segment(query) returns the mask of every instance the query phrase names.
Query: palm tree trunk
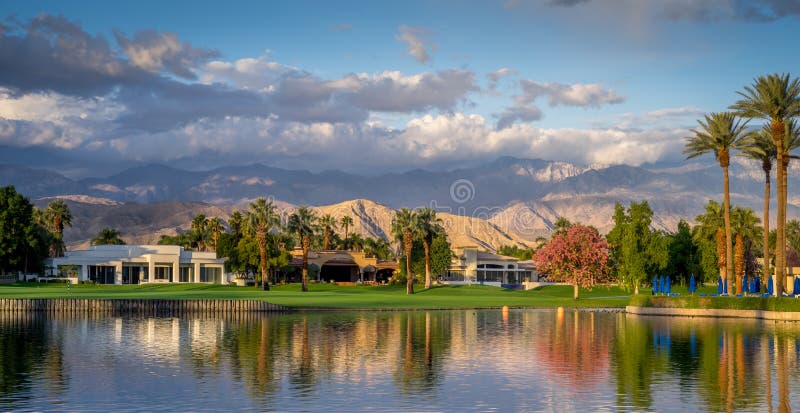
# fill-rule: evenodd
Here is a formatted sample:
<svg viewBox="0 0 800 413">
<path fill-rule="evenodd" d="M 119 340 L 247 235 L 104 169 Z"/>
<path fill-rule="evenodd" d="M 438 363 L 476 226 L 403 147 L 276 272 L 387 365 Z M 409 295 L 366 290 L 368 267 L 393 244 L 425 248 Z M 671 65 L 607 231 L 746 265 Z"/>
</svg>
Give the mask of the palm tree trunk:
<svg viewBox="0 0 800 413">
<path fill-rule="evenodd" d="M 327 227 L 325 227 L 324 234 L 323 244 L 323 249 L 325 250 L 329 250 L 330 244 L 330 229 Z"/>
<path fill-rule="evenodd" d="M 579 297 L 579 287 L 577 282 L 576 281 L 573 285 L 574 293 L 574 298 L 576 301 Z"/>
<path fill-rule="evenodd" d="M 745 267 L 744 258 L 744 240 L 742 234 L 736 234 L 736 242 L 734 258 L 735 270 L 736 290 L 736 294 L 743 294 L 743 285 L 744 265 Z"/>
<path fill-rule="evenodd" d="M 426 270 L 425 287 L 426 289 L 430 289 L 432 287 L 431 270 L 430 246 L 430 241 L 426 238 L 423 243 L 425 256 L 425 272 Z"/>
<path fill-rule="evenodd" d="M 265 290 L 269 290 L 269 287 L 267 279 L 267 270 L 268 262 L 266 249 L 267 239 L 266 241 L 267 234 L 264 232 L 259 232 L 257 235 L 257 239 L 259 246 L 262 288 Z M 255 282 L 256 288 L 258 288 L 258 284 Z"/>
<path fill-rule="evenodd" d="M 407 294 L 414 294 L 413 285 L 413 274 L 411 266 L 411 256 L 413 244 L 412 235 L 409 230 L 405 232 L 403 238 L 406 257 L 407 289 Z"/>
<path fill-rule="evenodd" d="M 723 167 L 724 179 L 724 220 L 726 244 L 726 275 L 724 281 L 729 286 L 727 277 L 734 273 L 733 249 L 732 246 L 732 232 L 730 220 L 730 200 L 729 179 L 727 161 Z"/>
<path fill-rule="evenodd" d="M 776 296 L 782 296 L 784 289 L 786 256 L 785 239 L 786 213 L 787 202 L 786 195 L 786 170 L 784 166 L 786 157 L 783 139 L 785 132 L 785 126 L 782 119 L 776 119 L 771 122 L 771 132 L 773 140 L 776 144 L 777 162 L 778 167 L 776 180 L 778 181 L 777 200 L 777 235 L 775 257 L 775 274 L 774 291 Z"/>
<path fill-rule="evenodd" d="M 769 221 L 770 193 L 771 187 L 769 170 L 765 170 L 765 187 L 764 200 L 763 223 L 763 264 L 762 268 L 763 280 L 766 283 L 771 273 L 770 269 L 769 238 Z"/>
<path fill-rule="evenodd" d="M 303 250 L 302 259 L 302 283 L 301 288 L 302 292 L 308 292 L 308 252 L 310 241 L 309 237 L 306 235 L 302 235 L 302 252 Z"/>
</svg>

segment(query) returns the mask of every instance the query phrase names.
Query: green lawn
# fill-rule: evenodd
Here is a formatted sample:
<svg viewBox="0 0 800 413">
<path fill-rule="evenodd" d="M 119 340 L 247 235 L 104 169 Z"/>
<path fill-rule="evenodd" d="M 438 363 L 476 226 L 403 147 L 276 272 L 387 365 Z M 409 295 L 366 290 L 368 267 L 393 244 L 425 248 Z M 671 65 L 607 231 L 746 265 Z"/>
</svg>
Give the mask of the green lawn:
<svg viewBox="0 0 800 413">
<path fill-rule="evenodd" d="M 784 297 L 785 298 L 767 297 L 700 297 L 696 296 L 664 297 L 639 296 L 631 298 L 630 305 L 645 307 L 700 309 L 721 309 L 744 310 L 757 310 L 791 312 L 795 312 L 800 311 L 800 299 Z"/>
<path fill-rule="evenodd" d="M 426 290 L 418 288 L 413 296 L 405 295 L 405 286 L 381 286 L 377 287 L 357 286 L 338 286 L 326 284 L 311 284 L 309 293 L 301 293 L 299 284 L 273 286 L 271 291 L 266 292 L 250 287 L 235 287 L 203 284 L 145 285 L 128 286 L 72 285 L 68 294 L 66 284 L 44 284 L 28 283 L 0 286 L 0 299 L 9 298 L 86 298 L 109 299 L 234 299 L 263 300 L 276 304 L 297 308 L 349 309 L 371 309 L 472 308 L 509 306 L 514 307 L 623 307 L 629 303 L 630 295 L 617 287 L 595 287 L 591 291 L 581 290 L 581 300 L 572 300 L 572 286 L 548 286 L 529 291 L 514 291 L 485 286 L 441 286 Z"/>
</svg>

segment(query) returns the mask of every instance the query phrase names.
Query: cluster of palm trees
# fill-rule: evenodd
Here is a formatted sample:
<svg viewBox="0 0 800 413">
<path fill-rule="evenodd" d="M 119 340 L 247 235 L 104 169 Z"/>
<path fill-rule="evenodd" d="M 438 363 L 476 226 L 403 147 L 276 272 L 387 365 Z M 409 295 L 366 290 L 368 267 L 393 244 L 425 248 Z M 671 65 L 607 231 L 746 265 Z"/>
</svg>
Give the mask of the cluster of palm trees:
<svg viewBox="0 0 800 413">
<path fill-rule="evenodd" d="M 63 241 L 63 232 L 66 227 L 72 227 L 72 215 L 66 202 L 60 199 L 57 199 L 50 202 L 45 209 L 34 208 L 33 213 L 33 218 L 37 225 L 48 230 L 51 235 L 50 239 L 49 254 L 52 257 L 56 257 L 63 256 L 65 249 L 65 245 Z"/>
<path fill-rule="evenodd" d="M 406 294 L 414 294 L 413 283 L 414 279 L 411 258 L 414 239 L 420 240 L 423 245 L 425 256 L 425 289 L 431 288 L 432 284 L 431 269 L 431 247 L 434 237 L 442 233 L 441 220 L 436 216 L 436 212 L 429 208 L 425 207 L 417 210 L 412 210 L 404 208 L 398 211 L 392 222 L 392 233 L 395 240 L 401 245 L 406 262 Z"/>
<path fill-rule="evenodd" d="M 713 153 L 722 169 L 724 178 L 724 251 L 719 251 L 718 258 L 723 281 L 728 283 L 728 276 L 734 273 L 728 168 L 732 152 L 737 151 L 741 155 L 760 162 L 765 175 L 763 251 L 763 275 L 765 280 L 770 276 L 769 223 L 770 175 L 772 167 L 776 164 L 777 194 L 777 236 L 774 256 L 775 294 L 781 296 L 785 288 L 786 246 L 787 173 L 790 160 L 796 157 L 791 152 L 800 146 L 800 128 L 795 120 L 800 116 L 800 81 L 788 74 L 771 74 L 756 78 L 753 83 L 739 92 L 740 99 L 730 106 L 730 112 L 710 113 L 698 122 L 700 127 L 692 130 L 692 135 L 688 137 L 684 152 L 690 159 L 704 154 Z M 750 121 L 756 119 L 764 121 L 763 127 L 751 131 L 746 127 Z M 736 292 L 741 293 L 741 280 L 737 280 Z"/>
<path fill-rule="evenodd" d="M 292 237 L 302 249 L 302 267 L 301 290 L 308 291 L 308 254 L 313 242 L 318 242 L 317 233 L 322 235 L 321 249 L 327 250 L 332 248 L 335 232 L 340 227 L 344 232 L 345 238 L 336 245 L 340 249 L 354 249 L 378 257 L 386 257 L 389 251 L 388 243 L 382 239 L 364 238 L 357 234 L 348 233 L 354 224 L 353 217 L 343 216 L 338 220 L 330 214 L 318 216 L 315 210 L 305 206 L 299 207 L 286 218 L 271 199 L 259 198 L 249 204 L 245 211 L 233 211 L 228 220 L 228 228 L 231 234 L 243 234 L 254 237 L 258 246 L 261 288 L 269 290 L 269 247 L 270 239 L 277 239 L 281 235 L 286 234 Z M 215 250 L 219 244 L 219 236 L 225 232 L 224 222 L 218 217 L 208 219 L 205 215 L 196 215 L 191 224 L 191 239 L 198 250 L 204 251 L 210 242 Z M 168 243 L 174 241 L 167 236 L 163 241 Z M 285 245 L 281 245 L 281 250 L 285 249 Z"/>
</svg>

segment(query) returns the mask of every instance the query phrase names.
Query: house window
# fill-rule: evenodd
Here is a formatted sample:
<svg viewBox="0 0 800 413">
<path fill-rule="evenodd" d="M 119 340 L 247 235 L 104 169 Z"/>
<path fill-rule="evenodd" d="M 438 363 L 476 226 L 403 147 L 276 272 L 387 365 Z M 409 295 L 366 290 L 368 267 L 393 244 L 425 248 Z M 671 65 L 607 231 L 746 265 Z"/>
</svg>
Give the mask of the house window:
<svg viewBox="0 0 800 413">
<path fill-rule="evenodd" d="M 172 281 L 172 266 L 156 266 L 154 269 L 154 279 L 157 281 Z"/>
<path fill-rule="evenodd" d="M 222 280 L 222 267 L 211 267 L 201 266 L 200 271 L 200 282 L 205 283 L 215 283 L 219 284 Z"/>
<path fill-rule="evenodd" d="M 180 274 L 179 275 L 179 282 L 185 283 L 192 282 L 193 280 L 193 266 L 181 266 L 179 269 Z"/>
</svg>

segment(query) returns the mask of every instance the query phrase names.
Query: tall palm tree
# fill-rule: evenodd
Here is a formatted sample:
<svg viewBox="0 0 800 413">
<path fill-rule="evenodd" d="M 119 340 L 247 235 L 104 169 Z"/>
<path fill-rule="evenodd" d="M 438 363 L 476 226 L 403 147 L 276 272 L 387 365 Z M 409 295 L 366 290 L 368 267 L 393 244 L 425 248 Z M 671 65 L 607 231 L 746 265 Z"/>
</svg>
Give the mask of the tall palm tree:
<svg viewBox="0 0 800 413">
<path fill-rule="evenodd" d="M 413 294 L 413 282 L 414 278 L 411 263 L 411 257 L 414 239 L 419 237 L 420 232 L 417 213 L 403 207 L 395 216 L 392 223 L 392 233 L 396 241 L 402 245 L 405 255 L 406 262 L 407 288 L 407 294 Z"/>
<path fill-rule="evenodd" d="M 256 239 L 259 247 L 261 279 L 263 289 L 269 290 L 269 284 L 267 274 L 269 262 L 267 255 L 267 246 L 268 234 L 271 229 L 280 224 L 279 216 L 272 201 L 264 198 L 259 198 L 254 202 L 250 203 L 248 209 L 245 213 L 245 220 L 247 228 L 256 234 Z"/>
<path fill-rule="evenodd" d="M 338 223 L 334 217 L 329 214 L 325 214 L 319 219 L 319 223 L 323 230 L 323 250 L 330 250 L 330 240 L 332 233 L 336 228 Z"/>
<path fill-rule="evenodd" d="M 345 215 L 340 218 L 340 225 L 342 229 L 343 227 L 344 233 L 344 239 L 347 240 L 348 238 L 349 232 L 349 228 L 353 225 L 353 221 L 352 217 Z"/>
<path fill-rule="evenodd" d="M 241 233 L 244 225 L 244 217 L 240 211 L 234 211 L 230 216 L 228 220 L 228 226 L 231 233 L 232 234 L 238 237 Z"/>
<path fill-rule="evenodd" d="M 442 220 L 436 216 L 436 211 L 426 207 L 417 211 L 418 224 L 420 237 L 423 243 L 425 258 L 425 288 L 428 289 L 432 286 L 430 248 L 434 238 L 436 236 L 442 232 L 441 224 Z"/>
<path fill-rule="evenodd" d="M 124 245 L 125 243 L 121 238 L 121 233 L 117 229 L 108 227 L 102 229 L 95 238 L 91 239 L 91 245 Z"/>
<path fill-rule="evenodd" d="M 207 231 L 211 233 L 213 244 L 214 251 L 216 251 L 218 246 L 219 235 L 224 232 L 224 228 L 222 220 L 218 217 L 214 217 L 209 220 L 207 224 Z"/>
<path fill-rule="evenodd" d="M 699 128 L 691 130 L 693 134 L 685 138 L 687 142 L 683 153 L 687 155 L 688 160 L 709 153 L 714 153 L 719 164 L 723 170 L 723 190 L 724 200 L 723 205 L 726 247 L 725 256 L 726 267 L 723 276 L 723 282 L 728 283 L 728 276 L 734 274 L 732 242 L 732 232 L 730 222 L 730 197 L 728 168 L 730 163 L 731 150 L 740 149 L 745 145 L 744 133 L 747 121 L 743 122 L 737 119 L 735 114 L 730 112 L 722 112 L 720 113 L 713 113 L 705 116 L 704 120 L 698 120 Z"/>
<path fill-rule="evenodd" d="M 295 234 L 299 240 L 302 248 L 302 292 L 308 292 L 308 252 L 310 247 L 311 239 L 317 227 L 317 217 L 314 211 L 308 207 L 302 206 L 293 214 L 289 217 L 288 226 L 289 232 Z"/>
<path fill-rule="evenodd" d="M 755 131 L 749 135 L 746 144 L 742 150 L 741 155 L 748 158 L 755 160 L 761 163 L 761 168 L 765 175 L 764 205 L 763 214 L 763 254 L 762 277 L 765 281 L 771 276 L 770 266 L 769 239 L 769 215 L 771 187 L 770 175 L 773 164 L 776 158 L 776 146 L 767 127 L 759 131 Z"/>
<path fill-rule="evenodd" d="M 65 227 L 71 227 L 72 216 L 68 206 L 63 200 L 58 199 L 49 203 L 44 213 L 48 221 L 50 221 L 52 225 L 52 231 L 54 235 L 54 241 L 51 245 L 50 251 L 52 256 L 62 256 L 64 251 L 63 245 L 63 231 Z"/>
<path fill-rule="evenodd" d="M 207 217 L 203 214 L 198 214 L 192 219 L 191 226 L 191 230 L 194 236 L 197 243 L 197 247 L 199 251 L 205 251 L 205 242 L 207 237 L 208 227 L 208 221 Z"/>
<path fill-rule="evenodd" d="M 740 116 L 748 118 L 760 118 L 769 122 L 770 134 L 776 146 L 777 174 L 778 187 L 777 194 L 777 234 L 775 258 L 775 273 L 777 277 L 775 284 L 775 294 L 781 296 L 784 290 L 786 257 L 786 240 L 785 229 L 786 223 L 787 189 L 786 173 L 788 168 L 788 149 L 784 144 L 786 129 L 786 122 L 800 115 L 800 81 L 796 78 L 792 79 L 789 74 L 776 74 L 757 77 L 751 86 L 745 86 L 744 91 L 737 92 L 742 98 L 730 107 Z"/>
</svg>

